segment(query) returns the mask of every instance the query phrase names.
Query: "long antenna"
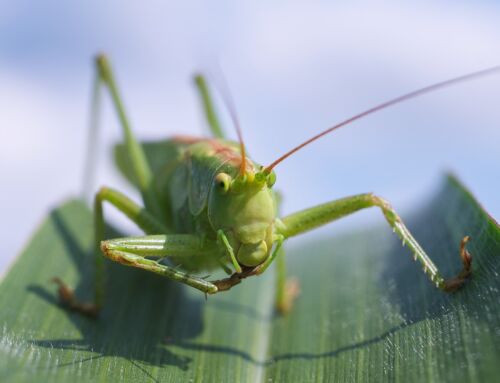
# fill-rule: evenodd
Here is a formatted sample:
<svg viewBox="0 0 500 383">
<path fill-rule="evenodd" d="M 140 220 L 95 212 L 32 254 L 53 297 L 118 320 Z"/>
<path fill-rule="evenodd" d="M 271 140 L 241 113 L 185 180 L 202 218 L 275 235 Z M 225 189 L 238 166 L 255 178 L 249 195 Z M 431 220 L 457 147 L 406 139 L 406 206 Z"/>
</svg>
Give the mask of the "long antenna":
<svg viewBox="0 0 500 383">
<path fill-rule="evenodd" d="M 222 83 L 222 87 L 219 87 L 218 90 L 228 110 L 236 130 L 239 142 L 242 159 L 240 167 L 240 173 L 243 177 L 246 172 L 246 152 L 241 129 L 234 102 L 225 78 L 220 69 L 219 73 L 221 77 Z"/>
<path fill-rule="evenodd" d="M 403 95 L 378 105 L 353 116 L 323 131 L 287 152 L 265 168 L 263 172 L 269 173 L 281 162 L 293 154 L 309 144 L 337 129 L 359 119 L 394 105 L 420 96 L 434 91 L 443 88 L 456 84 L 492 74 L 496 72 L 500 71 L 500 65 L 486 69 L 457 77 L 428 86 Z"/>
</svg>

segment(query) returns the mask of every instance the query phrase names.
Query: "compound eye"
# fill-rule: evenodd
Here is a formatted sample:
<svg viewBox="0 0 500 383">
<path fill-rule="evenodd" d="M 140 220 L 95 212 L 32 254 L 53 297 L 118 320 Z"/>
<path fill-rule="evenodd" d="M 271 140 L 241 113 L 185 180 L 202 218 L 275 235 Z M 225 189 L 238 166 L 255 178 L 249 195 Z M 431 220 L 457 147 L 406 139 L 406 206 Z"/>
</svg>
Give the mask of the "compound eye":
<svg viewBox="0 0 500 383">
<path fill-rule="evenodd" d="M 270 188 L 275 184 L 276 180 L 276 175 L 274 171 L 270 171 L 272 172 L 267 175 L 267 186 Z"/>
<path fill-rule="evenodd" d="M 229 189 L 231 182 L 231 176 L 225 173 L 219 173 L 215 178 L 215 182 L 216 186 L 221 192 L 226 193 Z"/>
</svg>

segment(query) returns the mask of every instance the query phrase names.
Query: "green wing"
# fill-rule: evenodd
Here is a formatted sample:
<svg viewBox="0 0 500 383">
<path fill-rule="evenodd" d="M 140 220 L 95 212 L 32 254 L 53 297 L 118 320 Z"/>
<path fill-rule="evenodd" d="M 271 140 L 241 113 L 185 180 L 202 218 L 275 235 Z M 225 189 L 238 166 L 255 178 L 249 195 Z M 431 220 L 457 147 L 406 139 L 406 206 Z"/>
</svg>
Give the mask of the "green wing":
<svg viewBox="0 0 500 383">
<path fill-rule="evenodd" d="M 191 146 L 189 150 L 190 154 L 188 160 L 189 173 L 188 180 L 188 184 L 189 208 L 192 215 L 198 215 L 205 207 L 207 203 L 208 195 L 211 185 L 212 180 L 218 170 L 226 161 L 217 156 L 212 153 L 212 149 L 208 143 L 204 142 L 199 142 L 201 143 Z"/>
<path fill-rule="evenodd" d="M 154 182 L 152 186 L 156 191 L 162 211 L 164 212 L 163 219 L 164 224 L 170 229 L 172 229 L 172 217 L 170 213 L 172 208 L 171 203 L 175 202 L 168 198 L 169 183 L 184 180 L 184 185 L 175 189 L 180 191 L 184 190 L 183 196 L 177 192 L 175 200 L 185 201 L 187 198 L 186 177 L 171 177 L 179 166 L 187 144 L 178 142 L 173 139 L 158 141 L 141 143 L 152 172 Z M 133 185 L 138 187 L 138 182 L 134 174 L 130 159 L 127 152 L 124 144 L 119 144 L 114 147 L 114 157 L 115 163 L 123 176 Z M 180 167 L 185 168 L 185 166 Z"/>
<path fill-rule="evenodd" d="M 167 188 L 172 188 L 166 184 L 169 180 L 177 183 L 184 183 L 180 180 L 186 180 L 188 186 L 176 185 L 180 187 L 173 189 L 182 194 L 182 186 L 188 193 L 190 214 L 197 215 L 205 208 L 212 179 L 218 170 L 227 160 L 222 156 L 214 155 L 213 148 L 209 142 L 205 140 L 184 142 L 173 139 L 141 143 L 148 162 L 155 177 L 155 186 L 160 195 Z M 137 187 L 138 183 L 133 173 L 131 163 L 124 144 L 119 144 L 114 147 L 114 160 L 122 175 L 132 184 Z M 226 145 L 239 150 L 238 144 L 228 141 L 221 141 Z M 182 198 L 177 198 L 177 205 L 181 204 Z M 182 166 L 181 161 L 186 161 L 187 166 Z M 186 147 L 190 148 L 186 154 Z M 175 176 L 172 180 L 173 171 Z"/>
<path fill-rule="evenodd" d="M 177 162 L 186 145 L 170 139 L 166 140 L 146 142 L 141 143 L 145 153 L 148 162 L 154 175 L 157 176 L 165 171 L 165 168 L 172 164 Z M 133 173 L 132 169 L 132 165 L 124 144 L 121 143 L 114 146 L 113 154 L 115 163 L 123 176 L 134 186 L 138 186 L 138 182 Z"/>
</svg>

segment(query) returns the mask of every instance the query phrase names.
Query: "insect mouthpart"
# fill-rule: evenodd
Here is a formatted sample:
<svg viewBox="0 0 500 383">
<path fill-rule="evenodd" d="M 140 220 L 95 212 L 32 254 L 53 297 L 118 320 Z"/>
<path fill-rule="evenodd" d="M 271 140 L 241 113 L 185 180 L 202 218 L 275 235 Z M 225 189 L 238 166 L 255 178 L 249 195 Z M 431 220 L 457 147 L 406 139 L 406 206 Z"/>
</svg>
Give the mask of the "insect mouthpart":
<svg viewBox="0 0 500 383">
<path fill-rule="evenodd" d="M 240 243 L 236 256 L 239 262 L 243 265 L 252 267 L 260 264 L 266 260 L 269 254 L 269 250 L 272 245 L 271 237 L 273 232 L 272 225 L 265 221 L 254 221 L 254 222 L 241 225 L 235 228 L 233 232 L 236 240 Z"/>
<path fill-rule="evenodd" d="M 261 241 L 254 244 L 242 244 L 239 249 L 236 256 L 238 261 L 242 264 L 246 266 L 253 267 L 258 265 L 262 263 L 267 257 L 268 253 L 268 249 L 267 245 L 265 241 Z"/>
</svg>

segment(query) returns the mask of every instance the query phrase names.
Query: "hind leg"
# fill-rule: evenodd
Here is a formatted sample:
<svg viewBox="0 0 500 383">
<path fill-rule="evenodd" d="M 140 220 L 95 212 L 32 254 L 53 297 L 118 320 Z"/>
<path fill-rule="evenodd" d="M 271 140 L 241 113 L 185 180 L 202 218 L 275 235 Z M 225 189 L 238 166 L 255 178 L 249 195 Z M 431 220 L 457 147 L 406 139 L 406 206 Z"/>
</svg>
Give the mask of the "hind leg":
<svg viewBox="0 0 500 383">
<path fill-rule="evenodd" d="M 109 91 L 112 103 L 116 111 L 121 126 L 127 154 L 129 158 L 136 184 L 141 193 L 145 208 L 153 215 L 160 219 L 163 217 L 160 201 L 153 184 L 153 174 L 142 147 L 133 134 L 122 99 L 121 99 L 111 66 L 106 56 L 101 54 L 96 57 L 95 62 L 95 67 L 96 73 L 94 83 L 91 106 L 91 124 L 89 136 L 88 153 L 84 182 L 84 190 L 88 190 L 91 186 L 95 164 L 95 150 L 99 126 L 99 111 L 101 100 L 101 87 L 106 87 Z"/>
<path fill-rule="evenodd" d="M 201 74 L 197 74 L 194 78 L 204 110 L 206 119 L 208 123 L 210 129 L 214 137 L 220 139 L 224 139 L 226 138 L 220 124 L 215 111 L 213 101 L 207 86 L 205 78 Z"/>
</svg>

